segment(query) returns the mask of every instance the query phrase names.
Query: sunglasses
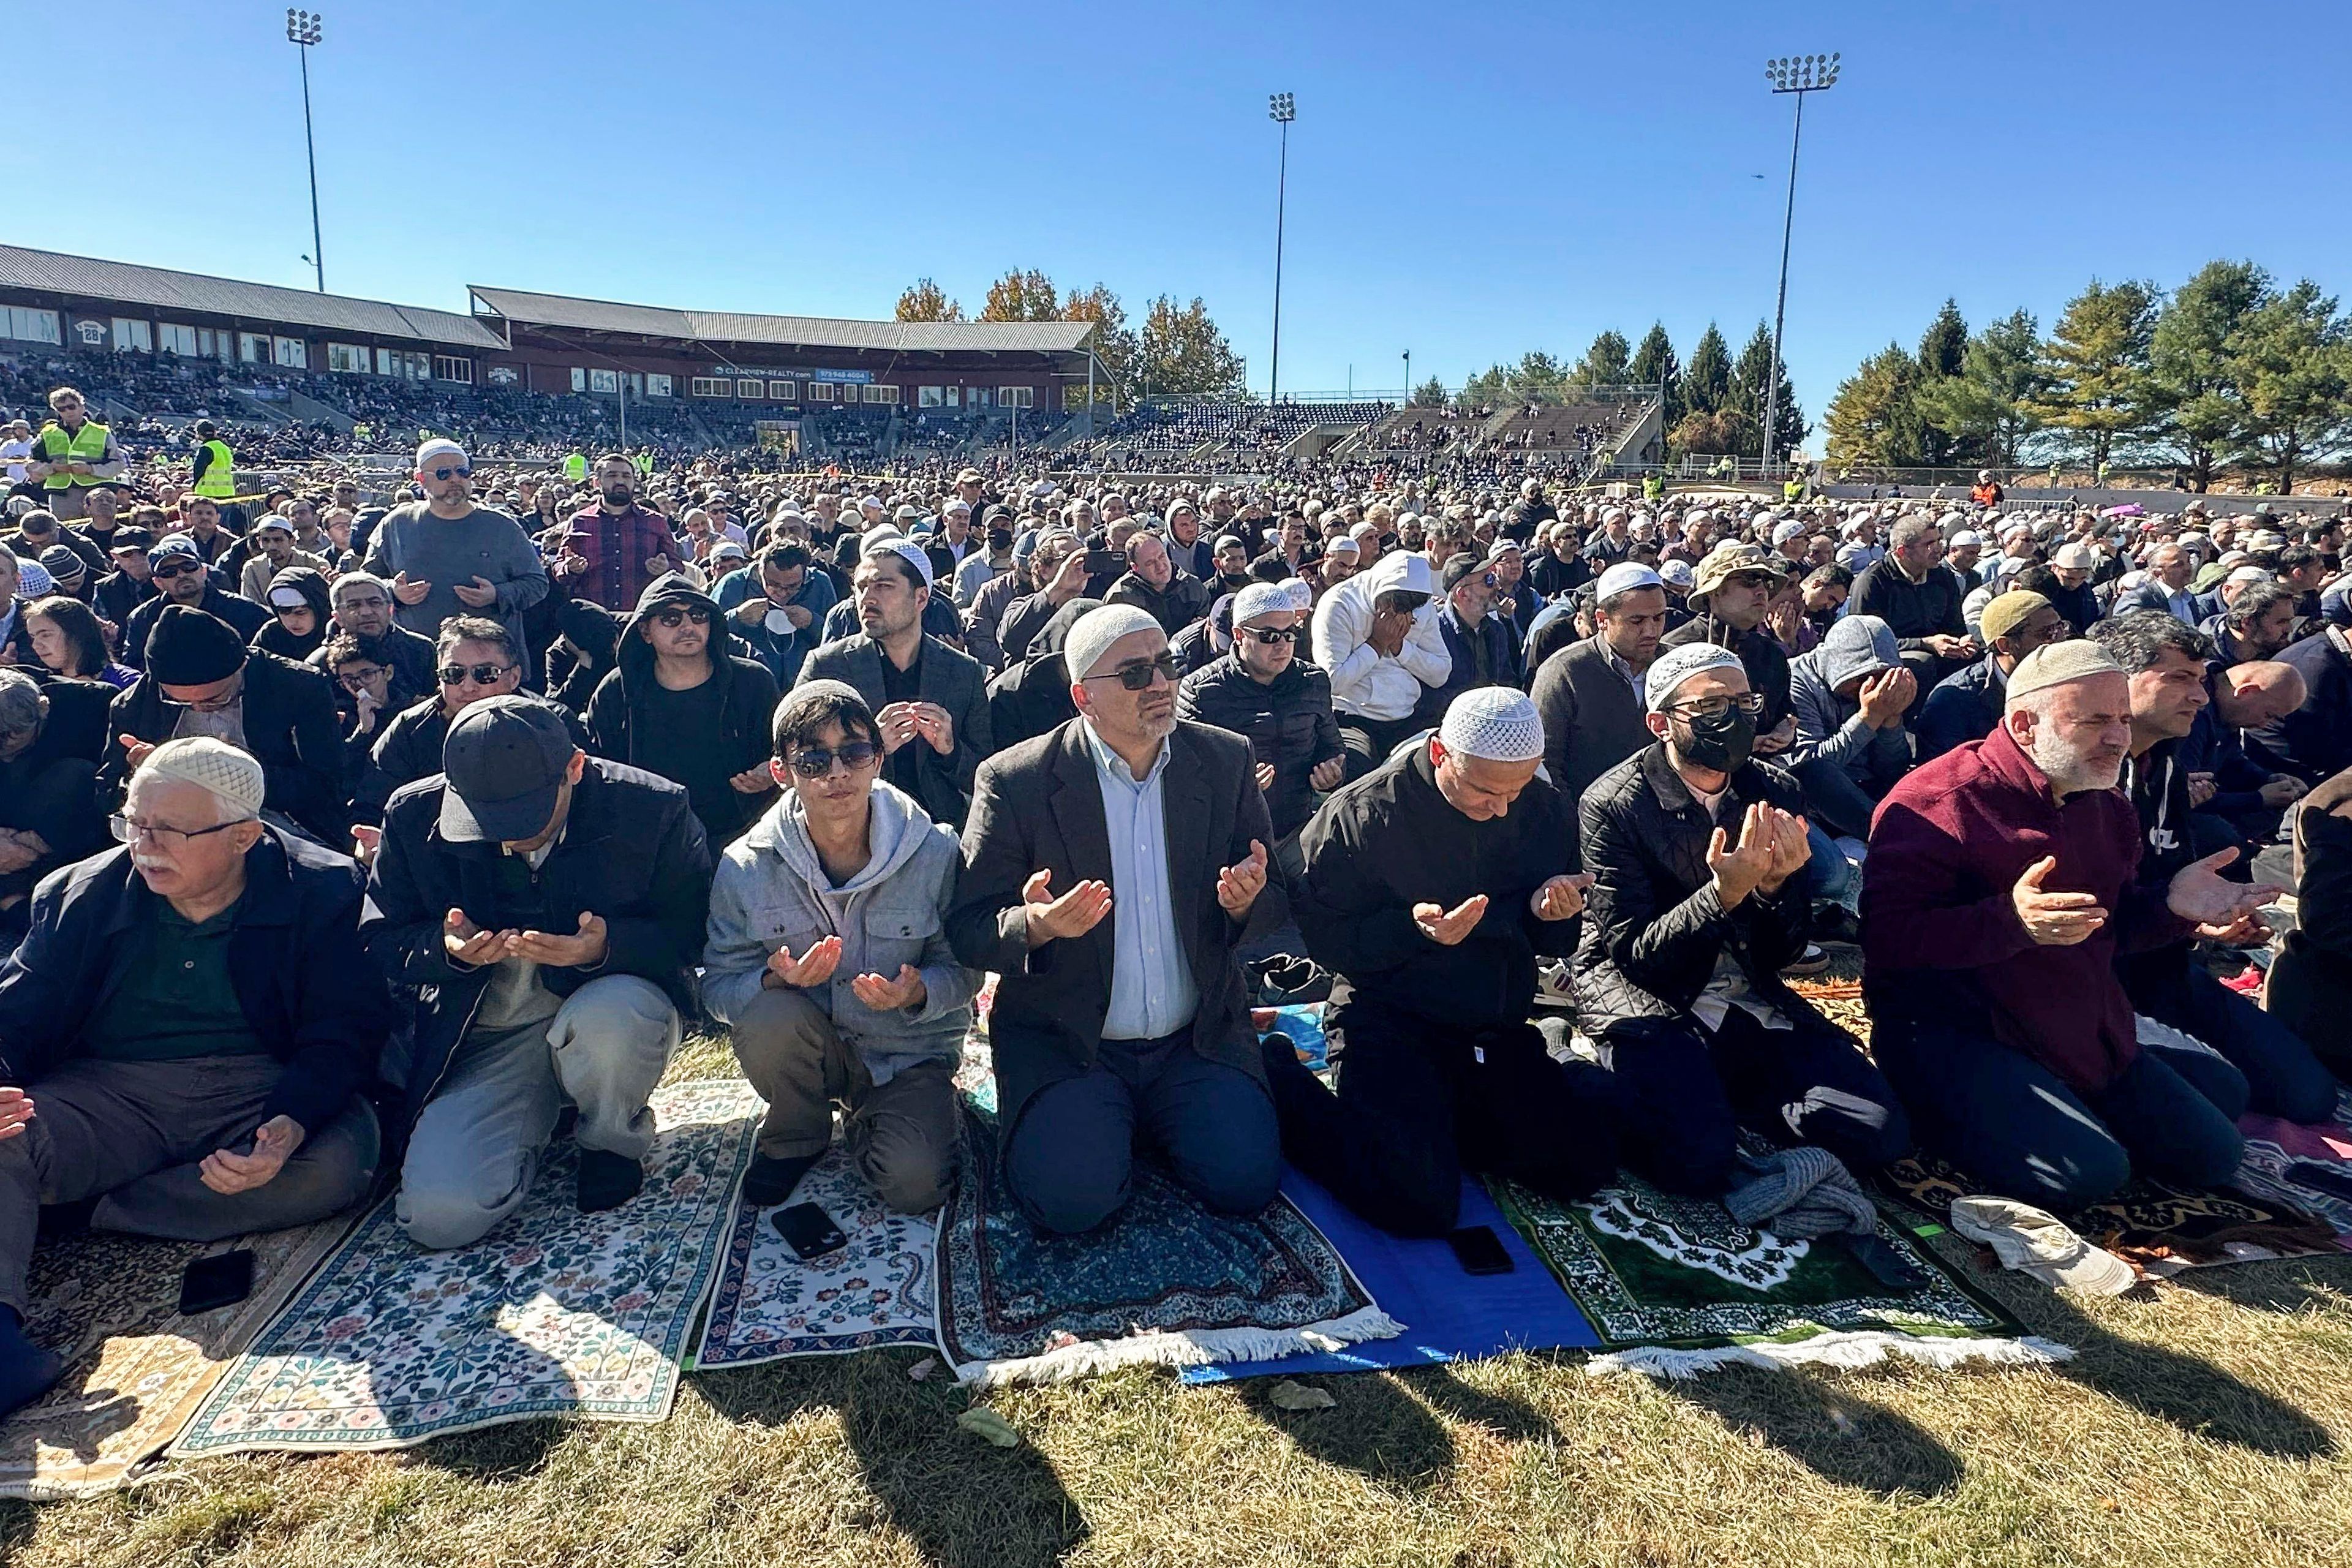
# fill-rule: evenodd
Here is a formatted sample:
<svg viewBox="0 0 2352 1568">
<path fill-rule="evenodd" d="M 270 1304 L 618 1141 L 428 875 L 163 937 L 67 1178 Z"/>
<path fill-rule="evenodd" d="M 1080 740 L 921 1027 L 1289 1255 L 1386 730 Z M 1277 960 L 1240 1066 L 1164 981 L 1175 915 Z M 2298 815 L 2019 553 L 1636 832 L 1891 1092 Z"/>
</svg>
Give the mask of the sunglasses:
<svg viewBox="0 0 2352 1568">
<path fill-rule="evenodd" d="M 202 563 L 184 558 L 179 558 L 153 566 L 151 574 L 157 578 L 167 580 L 204 569 Z"/>
<path fill-rule="evenodd" d="M 470 679 L 474 684 L 486 686 L 495 682 L 516 667 L 482 663 L 468 667 L 456 666 L 444 667 L 438 673 L 441 683 L 446 686 L 458 686 Z"/>
<path fill-rule="evenodd" d="M 698 606 L 675 606 L 659 610 L 655 616 L 656 623 L 665 628 L 673 629 L 689 622 L 697 626 L 709 624 L 709 611 Z"/>
<path fill-rule="evenodd" d="M 803 777 L 814 780 L 827 776 L 837 761 L 847 771 L 854 772 L 872 763 L 878 754 L 879 748 L 873 742 L 865 741 L 849 741 L 835 748 L 811 747 L 797 750 L 791 758 L 790 764 L 793 772 Z"/>
<path fill-rule="evenodd" d="M 1258 642 L 1268 646 L 1295 643 L 1298 636 L 1297 628 L 1269 628 L 1244 627 L 1244 631 Z"/>
<path fill-rule="evenodd" d="M 430 471 L 436 481 L 446 482 L 453 478 L 470 478 L 473 471 L 469 466 L 436 468 Z"/>
<path fill-rule="evenodd" d="M 1181 675 L 1181 666 L 1171 651 L 1151 659 L 1129 663 L 1103 675 L 1084 677 L 1087 680 L 1117 679 L 1124 689 L 1141 692 L 1150 688 L 1155 677 L 1164 677 L 1171 685 L 1178 682 Z"/>
</svg>

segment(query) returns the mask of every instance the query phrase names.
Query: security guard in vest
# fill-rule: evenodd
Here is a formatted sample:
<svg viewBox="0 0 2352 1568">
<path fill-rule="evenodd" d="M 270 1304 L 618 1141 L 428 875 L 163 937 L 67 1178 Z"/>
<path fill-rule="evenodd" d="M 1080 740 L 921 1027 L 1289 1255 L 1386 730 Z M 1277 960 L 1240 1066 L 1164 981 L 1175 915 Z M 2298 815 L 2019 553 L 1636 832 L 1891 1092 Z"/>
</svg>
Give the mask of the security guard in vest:
<svg viewBox="0 0 2352 1568">
<path fill-rule="evenodd" d="M 588 469 L 588 461 L 583 453 L 574 450 L 562 459 L 562 470 L 566 480 L 575 485 L 584 481 Z"/>
<path fill-rule="evenodd" d="M 1794 504 L 1803 500 L 1806 489 L 1806 479 L 1800 474 L 1793 474 L 1782 484 L 1784 503 Z"/>
<path fill-rule="evenodd" d="M 87 514 L 84 500 L 89 489 L 117 479 L 124 468 L 108 427 L 88 418 L 85 399 L 78 390 L 62 386 L 49 394 L 48 403 L 57 418 L 45 426 L 34 441 L 36 461 L 26 466 L 27 476 L 43 480 L 48 511 L 61 520 L 79 520 Z"/>
<path fill-rule="evenodd" d="M 1642 489 L 1644 500 L 1654 501 L 1663 499 L 1665 492 L 1665 481 L 1662 474 L 1654 472 L 1644 476 L 1642 481 Z"/>
<path fill-rule="evenodd" d="M 218 437 L 216 426 L 210 420 L 199 420 L 194 427 L 199 445 L 194 459 L 193 493 L 220 501 L 232 498 L 237 493 L 235 480 L 233 453 L 228 445 Z"/>
</svg>

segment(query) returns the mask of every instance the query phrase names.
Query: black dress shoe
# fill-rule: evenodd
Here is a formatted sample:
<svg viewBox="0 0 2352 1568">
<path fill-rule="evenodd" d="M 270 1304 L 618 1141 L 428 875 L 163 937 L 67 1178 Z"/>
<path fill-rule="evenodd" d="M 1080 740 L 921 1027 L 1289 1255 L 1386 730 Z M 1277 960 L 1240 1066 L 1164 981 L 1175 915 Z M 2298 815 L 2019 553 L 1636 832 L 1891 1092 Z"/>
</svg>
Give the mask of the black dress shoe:
<svg viewBox="0 0 2352 1568">
<path fill-rule="evenodd" d="M 644 1184 L 644 1170 L 640 1161 L 613 1152 L 583 1149 L 579 1152 L 576 1182 L 576 1206 L 581 1213 L 599 1213 L 622 1206 L 636 1195 Z"/>
<path fill-rule="evenodd" d="M 756 1155 L 746 1173 L 742 1189 L 744 1201 L 758 1208 L 785 1204 L 803 1177 L 822 1158 L 822 1153 L 785 1158 Z"/>
</svg>

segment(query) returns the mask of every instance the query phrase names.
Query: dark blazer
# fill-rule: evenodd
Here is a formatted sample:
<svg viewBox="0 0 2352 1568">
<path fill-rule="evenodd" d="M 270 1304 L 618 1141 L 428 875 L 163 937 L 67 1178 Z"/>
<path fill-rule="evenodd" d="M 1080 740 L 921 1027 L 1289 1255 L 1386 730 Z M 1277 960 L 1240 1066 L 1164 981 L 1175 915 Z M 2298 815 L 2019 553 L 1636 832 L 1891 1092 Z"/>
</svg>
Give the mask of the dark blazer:
<svg viewBox="0 0 2352 1568">
<path fill-rule="evenodd" d="M 576 931 L 580 913 L 596 913 L 607 921 L 607 956 L 593 971 L 542 966 L 539 977 L 555 995 L 567 998 L 594 977 L 630 973 L 657 984 L 685 1017 L 697 1009 L 694 968 L 704 943 L 712 863 L 706 838 L 683 787 L 642 770 L 592 757 L 573 795 L 563 838 L 532 879 L 554 932 Z M 499 844 L 445 841 L 437 830 L 446 780 L 438 773 L 395 791 L 384 810 L 381 847 L 372 866 L 358 935 L 381 973 L 416 997 L 410 1057 L 386 1065 L 385 1077 L 403 1089 L 404 1111 L 386 1130 L 388 1142 L 402 1141 L 445 1074 L 478 1005 L 495 966 L 461 969 L 451 963 L 442 941 L 446 912 L 455 907 L 485 930 L 499 928 Z"/>
<path fill-rule="evenodd" d="M 982 764 L 963 838 L 964 870 L 947 920 L 950 942 L 961 963 L 1000 973 L 991 1021 L 1003 1136 L 1009 1138 L 1029 1100 L 1054 1082 L 1083 1075 L 1093 1066 L 1111 992 L 1116 917 L 1107 916 L 1085 935 L 1027 947 L 1022 888 L 1038 869 L 1048 869 L 1056 896 L 1088 879 L 1111 881 L 1112 862 L 1098 775 L 1078 718 L 999 754 Z M 1178 721 L 1161 782 L 1168 837 L 1171 906 L 1199 996 L 1191 1044 L 1202 1057 L 1265 1080 L 1234 948 L 1282 927 L 1290 912 L 1279 879 L 1271 871 L 1244 923 L 1234 923 L 1214 898 L 1218 874 L 1248 856 L 1253 838 L 1273 850 L 1274 836 L 1247 742 L 1213 727 Z"/>
<path fill-rule="evenodd" d="M 262 650 L 250 649 L 244 668 L 243 716 L 247 747 L 264 766 L 267 805 L 331 846 L 346 843 L 350 826 L 341 729 L 336 711 L 331 679 L 320 672 Z M 152 743 L 171 738 L 182 711 L 167 701 L 153 677 L 144 674 L 113 698 L 109 721 L 113 732 Z M 128 755 L 119 744 L 110 746 L 98 775 L 101 799 L 111 802 L 128 779 Z"/>
<path fill-rule="evenodd" d="M 227 944 L 227 967 L 241 1010 L 261 1043 L 286 1068 L 266 1100 L 257 1121 L 283 1113 L 315 1133 L 370 1079 L 394 1016 L 384 986 L 361 951 L 356 931 L 363 879 L 352 859 L 267 825 L 246 859 L 247 885 Z M 11 1085 L 34 1086 L 44 1073 L 79 1056 L 82 1026 L 121 980 L 113 958 L 130 949 L 123 937 L 158 901 L 134 872 L 128 847 L 116 847 L 51 873 L 33 897 L 29 934 L 0 968 L 0 1072 Z"/>
<path fill-rule="evenodd" d="M 952 720 L 955 740 L 953 752 L 944 757 L 921 741 L 917 790 L 911 792 L 934 821 L 953 826 L 965 819 L 980 763 L 994 750 L 984 670 L 976 660 L 927 634 L 922 639 L 919 673 L 919 699 L 942 707 Z M 818 647 L 805 659 L 795 686 L 824 678 L 844 681 L 856 690 L 877 713 L 886 703 L 881 646 L 866 634 L 859 633 Z"/>
<path fill-rule="evenodd" d="M 2288 936 L 2264 983 L 2263 1005 L 2280 1023 L 2311 1045 L 2315 1051 L 2339 1077 L 2352 1067 L 2352 771 L 2332 776 L 2308 794 L 2294 817 L 2294 868 L 2299 898 L 2299 927 Z"/>
</svg>

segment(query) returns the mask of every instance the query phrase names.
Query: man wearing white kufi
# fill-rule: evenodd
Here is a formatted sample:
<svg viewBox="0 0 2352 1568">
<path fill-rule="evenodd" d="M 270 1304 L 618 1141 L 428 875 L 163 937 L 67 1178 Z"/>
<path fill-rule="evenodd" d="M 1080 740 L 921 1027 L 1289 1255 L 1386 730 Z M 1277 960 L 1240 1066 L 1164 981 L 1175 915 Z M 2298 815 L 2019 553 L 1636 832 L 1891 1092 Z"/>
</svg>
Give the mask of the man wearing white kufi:
<svg viewBox="0 0 2352 1568">
<path fill-rule="evenodd" d="M 1300 835 L 1304 868 L 1292 902 L 1310 957 L 1349 981 L 1352 995 L 1330 1018 L 1348 1043 L 1336 1096 L 1304 1069 L 1286 1045 L 1273 1041 L 1265 1060 L 1288 1157 L 1368 1220 L 1401 1236 L 1441 1235 L 1454 1226 L 1465 1171 L 1496 1172 L 1562 1201 L 1590 1194 L 1614 1172 L 1616 1153 L 1600 1068 L 1552 1061 L 1530 1016 L 1538 957 L 1572 952 L 1586 879 L 1577 874 L 1565 800 L 1538 773 L 1545 738 L 1533 702 L 1514 689 L 1487 687 L 1456 696 L 1435 733 L 1412 742 L 1326 801 Z"/>
<path fill-rule="evenodd" d="M 121 846 L 56 872 L 34 895 L 28 936 L 0 973 L 0 1414 L 37 1397 L 62 1371 L 58 1355 L 26 1338 L 27 1274 L 41 1205 L 96 1199 L 90 1224 L 101 1229 L 202 1242 L 316 1221 L 359 1200 L 371 1184 L 379 1157 L 379 1129 L 359 1090 L 371 1076 L 390 1026 L 389 998 L 356 937 L 362 881 L 352 860 L 258 820 L 265 790 L 261 763 L 213 737 L 159 742 L 138 764 L 113 830 Z"/>
<path fill-rule="evenodd" d="M 1601 1042 L 1621 1091 L 1619 1131 L 1627 1164 L 1668 1189 L 1713 1198 L 1731 1187 L 1741 1128 L 1780 1142 L 1824 1147 L 1858 1174 L 1903 1155 L 1911 1138 L 1895 1095 L 1852 1037 L 1812 1009 L 1780 979 L 1780 971 L 1804 951 L 1810 906 L 1805 870 L 1810 853 L 1802 795 L 1790 773 L 1751 756 L 1759 700 L 1737 654 L 1706 643 L 1664 652 L 1643 677 L 1648 727 L 1657 742 L 1600 776 L 1584 793 L 1580 805 L 1582 850 L 1594 879 L 1573 973 L 1580 1025 Z"/>
</svg>

